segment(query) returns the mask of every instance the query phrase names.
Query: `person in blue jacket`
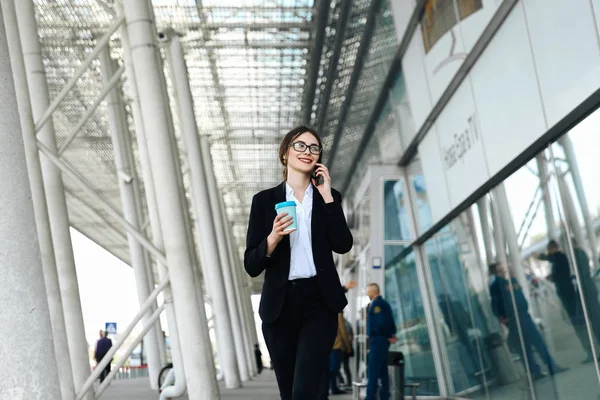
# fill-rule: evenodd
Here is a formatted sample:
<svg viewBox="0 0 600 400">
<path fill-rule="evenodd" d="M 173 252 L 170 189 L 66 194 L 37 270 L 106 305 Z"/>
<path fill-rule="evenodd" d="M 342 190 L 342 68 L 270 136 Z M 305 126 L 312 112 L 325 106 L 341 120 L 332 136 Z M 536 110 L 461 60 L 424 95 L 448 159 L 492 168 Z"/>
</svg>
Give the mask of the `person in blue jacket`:
<svg viewBox="0 0 600 400">
<path fill-rule="evenodd" d="M 381 380 L 381 387 L 379 399 L 384 400 L 389 400 L 390 396 L 389 386 L 388 363 L 388 356 L 389 344 L 397 342 L 396 333 L 396 328 L 390 304 L 380 295 L 380 289 L 377 283 L 372 283 L 367 286 L 367 294 L 371 301 L 368 309 L 367 318 L 367 334 L 369 338 L 369 358 L 367 374 L 368 381 L 367 386 L 367 394 L 365 400 L 375 400 L 377 397 L 377 391 L 379 384 Z"/>
</svg>

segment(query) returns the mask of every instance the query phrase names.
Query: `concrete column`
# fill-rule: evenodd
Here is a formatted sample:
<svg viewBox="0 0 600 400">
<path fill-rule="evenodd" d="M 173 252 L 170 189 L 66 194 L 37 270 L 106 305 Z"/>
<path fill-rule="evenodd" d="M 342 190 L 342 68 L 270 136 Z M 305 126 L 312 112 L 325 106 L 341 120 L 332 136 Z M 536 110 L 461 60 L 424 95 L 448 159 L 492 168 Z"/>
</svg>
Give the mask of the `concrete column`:
<svg viewBox="0 0 600 400">
<path fill-rule="evenodd" d="M 137 87 L 138 87 L 129 42 L 129 34 L 125 24 L 120 29 L 121 41 L 124 52 L 125 69 L 127 74 L 131 92 L 132 100 L 131 106 L 139 152 L 141 168 L 144 178 L 144 184 L 150 229 L 154 245 L 164 252 L 164 243 L 156 199 L 154 183 L 143 120 L 140 105 Z M 174 365 L 175 376 L 179 377 L 176 384 L 163 390 L 165 398 L 182 396 L 186 388 L 184 368 L 171 289 L 169 285 L 163 292 L 163 296 L 171 346 L 171 358 Z M 167 266 L 156 260 L 156 268 L 159 279 L 163 280 L 168 274 Z M 163 330 L 157 325 L 157 335 L 161 340 L 163 351 L 161 365 L 166 365 L 166 356 L 164 348 Z M 117 3 L 122 14 L 122 3 Z"/>
<path fill-rule="evenodd" d="M 251 317 L 252 309 L 251 300 L 248 294 L 248 286 L 247 275 L 244 270 L 239 257 L 239 250 L 232 231 L 231 225 L 228 219 L 224 202 L 222 196 L 219 199 L 219 205 L 225 233 L 228 239 L 227 242 L 228 253 L 231 260 L 232 273 L 236 287 L 236 295 L 240 311 L 240 317 L 244 331 L 244 338 L 247 344 L 249 351 L 249 363 L 250 367 L 249 371 L 253 377 L 257 375 L 257 370 L 254 353 L 254 344 L 257 343 L 257 338 L 254 332 L 255 330 L 254 321 Z"/>
<path fill-rule="evenodd" d="M 236 295 L 236 299 L 240 313 L 240 320 L 242 325 L 250 375 L 255 377 L 258 372 L 255 359 L 254 350 L 254 345 L 258 342 L 253 332 L 255 331 L 254 320 L 250 318 L 251 306 L 251 301 L 247 294 L 246 274 L 241 264 L 238 256 L 239 252 L 236 242 L 231 230 L 231 225 L 228 219 L 223 198 L 219 197 L 219 206 L 223 225 L 227 239 L 227 249 L 230 260 L 231 269 L 234 280 Z"/>
<path fill-rule="evenodd" d="M 224 202 L 221 197 L 220 202 L 226 232 L 228 237 L 229 251 L 232 261 L 233 269 L 236 273 L 234 275 L 237 279 L 238 290 L 243 317 L 246 322 L 244 324 L 247 330 L 247 335 L 252 353 L 251 359 L 253 371 L 257 371 L 254 359 L 254 352 L 253 354 L 254 344 L 258 344 L 258 337 L 256 332 L 256 328 L 253 309 L 251 299 L 251 291 L 250 289 L 251 279 L 244 270 L 242 260 L 240 259 L 238 245 L 236 242 L 232 227 L 228 220 Z"/>
<path fill-rule="evenodd" d="M 125 23 L 119 29 L 124 55 L 124 63 L 130 89 L 130 95 L 132 99 L 131 108 L 135 129 L 135 137 L 138 144 L 138 148 L 142 173 L 144 180 L 144 189 L 150 228 L 153 244 L 159 249 L 164 252 L 164 245 L 157 207 L 154 186 L 150 157 L 148 153 L 143 119 L 141 113 L 136 79 L 129 41 L 129 36 Z M 159 319 L 154 329 L 156 337 L 158 338 L 159 352 L 162 366 L 166 365 L 166 353 L 163 334 Z M 146 251 L 145 256 L 149 267 L 148 274 L 150 287 L 154 288 L 155 286 L 150 254 Z M 174 315 L 169 316 L 173 311 L 172 299 L 167 303 L 166 296 L 163 292 L 163 298 L 165 302 L 165 312 L 167 316 L 167 324 L 170 319 L 175 319 Z M 160 278 L 164 279 L 168 273 L 166 266 L 157 261 L 156 265 L 156 269 Z M 123 14 L 122 4 L 118 1 L 117 5 L 120 14 Z M 153 313 L 157 306 L 153 306 L 150 313 Z M 173 329 L 170 329 L 170 335 L 173 336 Z M 141 209 L 140 210 L 140 221 L 142 220 Z"/>
<path fill-rule="evenodd" d="M 544 207 L 544 213 L 547 230 L 547 235 L 549 239 L 557 239 L 556 235 L 556 231 L 552 200 L 549 187 L 549 176 L 548 167 L 544 151 L 536 156 L 536 160 L 542 194 L 542 199 Z"/>
<path fill-rule="evenodd" d="M 590 213 L 583 183 L 579 169 L 574 147 L 569 135 L 564 135 L 559 139 L 559 143 L 562 145 L 568 163 L 580 208 L 583 217 L 586 234 L 592 254 L 592 262 L 595 270 L 598 266 L 599 258 L 596 235 L 593 225 L 593 219 Z M 579 245 L 584 246 L 585 242 L 580 242 Z"/>
<path fill-rule="evenodd" d="M 42 156 L 41 163 L 51 229 L 63 307 L 65 324 L 71 362 L 75 392 L 81 389 L 90 373 L 88 346 L 85 334 L 80 297 L 75 264 L 70 233 L 70 226 L 63 182 L 60 170 L 46 158 Z M 17 1 L 15 3 L 23 53 L 29 86 L 29 91 L 34 121 L 39 120 L 50 105 L 47 83 L 37 31 L 33 1 Z M 57 150 L 53 124 L 51 118 L 40 130 L 38 134 L 38 140 L 56 154 Z M 89 393 L 85 399 L 93 399 L 93 394 Z"/>
<path fill-rule="evenodd" d="M 218 248 L 219 256 L 221 262 L 228 307 L 230 315 L 236 354 L 240 377 L 244 381 L 249 380 L 249 368 L 244 341 L 244 335 L 242 323 L 236 297 L 237 291 L 232 270 L 233 264 L 229 257 L 228 246 L 229 239 L 225 232 L 225 228 L 224 221 L 221 214 L 220 197 L 215 176 L 208 138 L 204 136 L 200 138 L 200 144 L 202 159 L 206 176 L 206 185 L 208 188 L 210 199 L 210 205 Z"/>
<path fill-rule="evenodd" d="M 220 239 L 211 208 L 209 191 L 210 185 L 202 158 L 202 154 L 195 117 L 193 99 L 191 91 L 182 47 L 178 37 L 172 31 L 163 33 L 159 37 L 164 38 L 165 43 L 168 47 L 167 56 L 174 93 L 178 111 L 180 132 L 187 155 L 192 201 L 196 215 L 198 242 L 204 280 L 211 299 L 214 311 L 217 347 L 222 370 L 227 388 L 236 388 L 241 386 L 240 375 L 237 363 L 236 352 L 239 344 L 234 338 L 235 334 L 232 326 L 227 291 L 234 291 L 226 275 L 227 266 L 220 257 L 218 243 Z"/>
<path fill-rule="evenodd" d="M 0 324 L 0 334 L 2 338 L 2 361 L 0 365 L 0 398 L 21 399 L 61 399 L 61 394 L 57 370 L 49 308 L 46 294 L 41 255 L 36 230 L 32 193 L 29 186 L 27 165 L 18 109 L 15 101 L 16 95 L 9 55 L 7 39 L 3 18 L 14 18 L 7 0 L 3 0 L 0 8 L 0 90 L 5 100 L 0 108 L 0 155 L 0 179 L 4 187 L 0 194 L 0 209 L 7 211 L 0 214 L 0 275 L 3 281 L 3 287 L 0 291 L 0 301 L 4 323 Z"/>
<path fill-rule="evenodd" d="M 247 360 L 249 367 L 249 372 L 251 376 L 256 376 L 258 372 L 254 351 L 254 345 L 258 343 L 253 332 L 257 329 L 253 326 L 254 320 L 250 318 L 248 306 L 251 302 L 246 293 L 246 289 L 241 280 L 245 277 L 245 272 L 234 256 L 234 252 L 238 251 L 237 245 L 234 241 L 234 237 L 231 235 L 230 226 L 222 200 L 221 198 L 219 202 L 221 211 L 221 215 L 228 240 L 227 242 L 231 268 L 236 289 L 236 298 L 240 312 L 240 318 L 243 330 L 243 335 L 245 343 Z"/>
<path fill-rule="evenodd" d="M 526 298 L 530 299 L 529 287 L 523 266 L 523 261 L 511 213 L 505 188 L 503 183 L 502 183 L 493 189 L 494 200 L 496 200 L 495 205 L 509 251 L 510 255 L 510 260 L 512 264 L 511 275 L 515 277 L 518 281 Z"/>
<path fill-rule="evenodd" d="M 171 139 L 173 134 L 168 115 L 169 107 L 161 89 L 164 77 L 157 61 L 156 31 L 149 9 L 150 2 L 143 0 L 129 0 L 122 3 L 127 21 L 132 58 L 136 79 L 145 84 L 137 86 L 144 126 L 152 126 L 146 133 L 148 156 L 152 161 L 151 170 L 155 188 L 160 187 L 155 192 L 158 213 L 163 232 L 164 246 L 167 259 L 181 348 L 189 400 L 214 399 L 219 397 L 207 325 L 206 313 L 199 301 L 190 301 L 197 298 L 197 289 L 194 283 L 194 270 L 186 236 L 184 211 L 179 207 L 182 203 L 175 178 L 180 172 L 175 169 Z"/>
<path fill-rule="evenodd" d="M 493 256 L 492 245 L 493 240 L 489 220 L 489 210 L 487 197 L 483 197 L 477 201 L 477 204 L 480 222 L 485 250 L 486 260 L 488 264 L 493 262 L 494 258 Z"/>
<path fill-rule="evenodd" d="M 14 0 L 3 0 L 3 10 L 7 40 L 11 57 L 12 70 L 14 74 L 15 86 L 25 148 L 26 159 L 40 249 L 45 284 L 49 308 L 58 376 L 63 400 L 71 400 L 75 397 L 70 357 L 66 334 L 63 310 L 50 225 L 44 188 L 43 179 L 34 126 L 28 87 L 14 4 Z"/>
<path fill-rule="evenodd" d="M 118 88 L 114 88 L 108 95 L 107 102 L 110 131 L 113 147 L 123 213 L 125 220 L 140 231 L 139 211 L 141 208 L 141 200 L 139 196 L 138 179 L 135 169 L 129 130 L 127 123 L 127 114 Z M 149 285 L 148 274 L 149 267 L 146 263 L 146 258 L 144 248 L 132 235 L 128 234 L 128 241 L 131 263 L 134 273 L 140 306 L 145 302 L 152 290 Z M 158 390 L 158 376 L 161 368 L 156 333 L 156 329 L 150 329 L 143 341 L 143 346 L 147 357 L 150 385 L 153 390 Z M 103 84 L 108 84 L 116 70 L 115 62 L 110 55 L 110 50 L 107 46 L 99 55 L 101 65 Z M 141 319 L 145 327 L 148 323 L 148 319 L 152 313 L 152 310 Z"/>
</svg>

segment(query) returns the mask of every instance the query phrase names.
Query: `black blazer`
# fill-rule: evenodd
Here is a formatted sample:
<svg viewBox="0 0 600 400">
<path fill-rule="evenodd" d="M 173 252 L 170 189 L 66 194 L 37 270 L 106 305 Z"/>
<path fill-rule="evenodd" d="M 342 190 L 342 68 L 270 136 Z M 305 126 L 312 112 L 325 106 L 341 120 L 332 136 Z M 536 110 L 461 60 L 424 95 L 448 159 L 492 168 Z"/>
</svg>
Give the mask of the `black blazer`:
<svg viewBox="0 0 600 400">
<path fill-rule="evenodd" d="M 271 232 L 276 215 L 275 204 L 286 201 L 286 185 L 284 181 L 276 187 L 259 192 L 253 198 L 250 214 L 244 259 L 244 266 L 250 276 L 255 277 L 265 271 L 264 282 L 259 310 L 262 321 L 268 323 L 273 322 L 279 317 L 284 302 L 290 267 L 290 238 L 286 235 L 277 246 L 271 257 L 267 257 L 267 237 Z M 312 248 L 317 274 L 317 278 L 321 293 L 328 308 L 335 313 L 341 312 L 346 305 L 347 301 L 334 264 L 332 251 L 341 254 L 346 253 L 352 248 L 353 239 L 342 210 L 340 193 L 332 189 L 333 203 L 326 204 L 317 189 L 314 187 L 311 230 Z"/>
</svg>

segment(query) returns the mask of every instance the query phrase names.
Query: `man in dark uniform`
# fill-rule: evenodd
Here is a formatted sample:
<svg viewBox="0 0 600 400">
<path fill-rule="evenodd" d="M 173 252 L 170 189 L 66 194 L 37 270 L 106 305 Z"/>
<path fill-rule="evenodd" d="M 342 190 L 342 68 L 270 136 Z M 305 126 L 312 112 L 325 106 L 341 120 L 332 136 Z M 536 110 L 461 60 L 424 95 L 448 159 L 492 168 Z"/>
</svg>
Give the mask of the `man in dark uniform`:
<svg viewBox="0 0 600 400">
<path fill-rule="evenodd" d="M 97 363 L 99 363 L 105 356 L 108 352 L 112 346 L 112 342 L 107 336 L 108 332 L 101 330 L 99 332 L 100 339 L 97 342 L 96 348 L 94 356 Z M 105 369 L 101 372 L 100 377 L 100 382 L 102 383 L 104 379 L 108 376 L 111 370 L 111 363 L 109 362 Z"/>
<path fill-rule="evenodd" d="M 493 312 L 502 324 L 506 325 L 509 331 L 507 340 L 510 347 L 517 350 L 523 363 L 527 362 L 532 377 L 536 379 L 544 376 L 539 366 L 534 360 L 533 346 L 537 351 L 540 357 L 548 367 L 548 372 L 553 375 L 567 369 L 556 366 L 540 333 L 528 312 L 528 303 L 516 278 L 511 278 L 510 282 L 506 279 L 504 266 L 498 263 L 489 265 L 491 305 Z M 519 335 L 519 328 L 522 330 L 523 346 Z M 525 360 L 522 347 L 524 348 L 527 360 Z"/>
<path fill-rule="evenodd" d="M 583 362 L 593 362 L 593 355 L 585 325 L 585 320 L 583 314 L 582 304 L 573 284 L 571 269 L 569 261 L 565 253 L 561 251 L 558 243 L 554 240 L 550 240 L 547 246 L 547 254 L 538 255 L 540 259 L 551 263 L 551 274 L 546 278 L 554 283 L 559 298 L 572 324 L 580 342 L 583 348 L 587 353 L 587 357 Z M 587 261 L 587 274 L 589 277 L 589 260 L 583 251 L 585 258 L 584 260 L 580 252 L 576 252 L 576 256 L 580 259 L 578 264 L 582 264 Z M 582 276 L 583 266 L 578 265 L 580 274 Z M 584 294 L 586 288 L 584 287 Z"/>
<path fill-rule="evenodd" d="M 390 396 L 389 387 L 388 364 L 387 366 L 389 345 L 397 341 L 396 335 L 396 328 L 391 309 L 389 303 L 382 298 L 380 294 L 380 287 L 375 283 L 370 283 L 367 288 L 367 294 L 371 301 L 367 315 L 367 334 L 369 338 L 369 359 L 367 375 L 368 379 L 366 400 L 375 400 L 380 379 L 381 381 L 380 400 L 389 400 Z"/>
</svg>

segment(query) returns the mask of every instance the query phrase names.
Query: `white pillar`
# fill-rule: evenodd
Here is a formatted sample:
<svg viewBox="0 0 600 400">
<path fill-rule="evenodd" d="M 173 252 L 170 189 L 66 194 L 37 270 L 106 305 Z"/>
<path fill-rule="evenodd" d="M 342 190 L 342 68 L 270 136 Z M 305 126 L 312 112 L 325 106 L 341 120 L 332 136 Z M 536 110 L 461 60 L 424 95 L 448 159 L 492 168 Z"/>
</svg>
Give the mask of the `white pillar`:
<svg viewBox="0 0 600 400">
<path fill-rule="evenodd" d="M 585 240 L 585 236 L 578 217 L 574 201 L 565 179 L 565 176 L 557 170 L 560 175 L 558 177 L 558 187 L 561 192 L 561 196 L 563 201 L 566 222 L 570 228 L 569 230 L 575 239 L 579 246 L 584 246 Z M 565 236 L 565 246 L 564 251 L 567 251 L 566 241 L 571 239 L 567 236 Z M 569 235 L 567 230 L 565 231 L 565 235 Z"/>
<path fill-rule="evenodd" d="M 254 351 L 254 345 L 258 343 L 255 333 L 256 328 L 254 324 L 254 320 L 251 316 L 252 311 L 251 298 L 248 297 L 246 287 L 243 283 L 245 280 L 246 274 L 242 266 L 234 255 L 235 252 L 238 252 L 238 248 L 234 238 L 230 231 L 230 226 L 223 203 L 224 202 L 220 201 L 221 214 L 228 239 L 228 251 L 231 262 L 233 276 L 236 289 L 236 296 L 239 306 L 240 314 L 240 318 L 243 330 L 249 368 L 249 373 L 255 377 L 258 373 Z"/>
<path fill-rule="evenodd" d="M 221 196 L 219 199 L 219 206 L 221 217 L 227 239 L 227 248 L 236 291 L 236 299 L 240 312 L 240 318 L 243 330 L 249 368 L 249 372 L 252 376 L 256 376 L 258 372 L 254 352 L 254 345 L 258 343 L 257 338 L 255 334 L 256 328 L 254 324 L 254 320 L 251 316 L 252 311 L 251 300 L 248 296 L 247 291 L 247 287 L 246 274 L 240 262 L 238 255 L 239 250 L 235 241 L 227 215 L 223 199 Z"/>
<path fill-rule="evenodd" d="M 173 162 L 173 151 L 171 142 L 172 128 L 169 124 L 168 116 L 169 108 L 161 89 L 163 74 L 157 62 L 156 32 L 149 10 L 150 2 L 143 0 L 128 0 L 123 3 L 127 24 L 131 49 L 131 54 L 137 82 L 144 82 L 137 86 L 144 126 L 153 127 L 146 132 L 148 155 L 152 161 L 151 170 L 154 182 L 155 192 L 167 259 L 185 373 L 188 384 L 188 396 L 190 400 L 218 398 L 219 392 L 215 377 L 215 372 L 204 307 L 197 301 L 190 301 L 197 298 L 196 287 L 194 283 L 194 268 L 187 242 L 184 215 L 180 207 L 181 201 L 175 177 L 181 171 L 177 171 Z"/>
<path fill-rule="evenodd" d="M 3 184 L 3 189 L 0 193 L 0 209 L 7 211 L 0 213 L 0 275 L 4 284 L 0 295 L 3 322 L 0 326 L 0 334 L 2 338 L 2 361 L 0 365 L 0 398 L 41 400 L 61 398 L 48 303 L 46 294 L 40 249 L 38 245 L 31 190 L 29 186 L 27 165 L 17 105 L 14 100 L 16 96 L 9 56 L 7 38 L 2 17 L 11 18 L 8 2 L 3 0 L 0 7 L 0 90 L 5 100 L 0 108 L 0 152 L 0 180 Z"/>
<path fill-rule="evenodd" d="M 164 253 L 164 245 L 156 201 L 150 158 L 148 153 L 144 125 L 138 95 L 137 84 L 129 42 L 129 36 L 125 23 L 119 29 L 123 51 L 125 68 L 130 89 L 130 95 L 132 99 L 131 108 L 135 129 L 141 168 L 144 179 L 144 189 L 150 228 L 153 244 Z M 159 354 L 161 358 L 161 366 L 166 365 L 166 353 L 163 333 L 159 319 L 155 327 L 156 336 L 159 340 Z M 172 318 L 174 321 L 172 298 L 167 303 L 165 291 L 163 297 L 165 304 L 165 312 L 167 316 L 167 324 Z M 154 289 L 155 285 L 150 255 L 147 251 L 145 254 L 149 268 L 148 273 L 150 287 Z M 166 267 L 156 260 L 156 270 L 160 279 L 164 279 L 168 273 Z M 122 3 L 117 3 L 119 13 L 123 15 Z M 171 343 L 173 341 L 173 332 L 175 328 L 170 328 Z M 151 313 L 155 310 L 157 306 L 152 306 Z M 140 209 L 140 222 L 142 217 Z M 170 287 L 168 293 L 170 297 Z"/>
<path fill-rule="evenodd" d="M 502 183 L 493 189 L 493 198 L 495 200 L 495 205 L 509 251 L 512 264 L 511 275 L 516 278 L 521 286 L 523 293 L 527 299 L 530 299 L 529 287 L 523 266 L 522 256 L 517 237 L 504 184 Z"/>
<path fill-rule="evenodd" d="M 544 151 L 536 156 L 536 161 L 542 194 L 542 198 L 544 209 L 544 213 L 547 230 L 547 235 L 549 239 L 557 239 L 556 234 L 556 229 L 551 196 L 549 186 L 549 176 L 548 167 Z"/>
<path fill-rule="evenodd" d="M 128 128 L 126 111 L 120 95 L 119 88 L 115 88 L 109 93 L 107 98 L 108 118 L 121 199 L 121 203 L 124 217 L 132 226 L 140 230 L 139 210 L 141 206 L 139 192 L 136 188 L 138 184 L 138 178 L 136 173 L 132 151 L 132 145 Z M 128 241 L 131 265 L 133 269 L 136 283 L 138 298 L 140 306 L 145 302 L 151 291 L 148 278 L 148 269 L 144 248 L 132 235 L 128 234 Z M 156 330 L 151 328 L 143 341 L 143 346 L 147 356 L 150 385 L 153 390 L 158 390 L 158 376 L 161 368 L 156 334 Z M 108 84 L 116 70 L 115 62 L 110 55 L 110 49 L 106 46 L 99 55 L 102 71 L 103 84 Z M 153 311 L 152 308 L 143 318 L 143 325 L 146 326 Z"/>
<path fill-rule="evenodd" d="M 569 135 L 564 135 L 559 139 L 559 143 L 562 145 L 568 163 L 580 208 L 583 217 L 585 229 L 592 254 L 592 261 L 594 269 L 598 266 L 599 258 L 596 235 L 593 225 L 593 219 L 590 213 L 583 183 L 579 169 L 574 147 Z M 584 246 L 585 242 L 580 242 L 578 246 Z"/>
<path fill-rule="evenodd" d="M 23 138 L 36 224 L 41 254 L 45 285 L 50 312 L 50 316 L 59 383 L 63 400 L 71 400 L 75 397 L 70 357 L 66 334 L 63 310 L 55 258 L 40 161 L 37 144 L 25 69 L 14 5 L 14 0 L 3 0 L 3 10 L 12 67 L 14 74 L 17 99 L 23 134 Z"/>
<path fill-rule="evenodd" d="M 178 112 L 180 132 L 184 145 L 188 165 L 193 207 L 196 213 L 196 222 L 199 250 L 204 280 L 211 299 L 214 311 L 217 347 L 222 370 L 227 388 L 236 388 L 241 386 L 240 373 L 237 363 L 236 354 L 238 348 L 232 326 L 228 304 L 228 291 L 234 291 L 227 279 L 226 272 L 227 266 L 219 256 L 219 247 L 217 243 L 220 239 L 211 208 L 209 191 L 210 185 L 202 158 L 201 144 L 199 138 L 194 110 L 194 106 L 182 47 L 178 37 L 172 32 L 162 34 L 168 46 L 167 53 L 171 79 Z"/>
<path fill-rule="evenodd" d="M 45 157 L 41 157 L 41 163 L 47 203 L 63 307 L 65 324 L 71 362 L 75 392 L 82 387 L 90 373 L 88 346 L 85 334 L 80 297 L 70 232 L 70 226 L 63 182 L 60 170 Z M 34 121 L 40 119 L 50 105 L 48 89 L 41 51 L 41 47 L 38 38 L 33 1 L 16 1 L 15 3 L 23 53 L 29 86 L 29 90 Z M 57 149 L 53 125 L 50 119 L 41 129 L 38 134 L 38 139 L 47 147 L 56 154 Z M 94 398 L 91 392 L 86 398 Z"/>
<path fill-rule="evenodd" d="M 491 229 L 489 221 L 489 213 L 488 200 L 485 196 L 477 201 L 477 204 L 481 228 L 482 228 L 484 247 L 485 249 L 486 261 L 488 264 L 492 263 L 494 259 L 493 255 L 492 246 L 493 239 L 492 238 Z"/>
<path fill-rule="evenodd" d="M 232 226 L 228 219 L 224 201 L 223 198 L 220 198 L 220 204 L 222 216 L 224 221 L 224 225 L 228 239 L 228 250 L 232 260 L 233 270 L 237 272 L 235 275 L 237 279 L 238 290 L 241 306 L 243 308 L 245 317 L 247 321 L 246 325 L 248 330 L 252 350 L 254 348 L 254 344 L 258 343 L 258 339 L 256 331 L 255 321 L 253 315 L 254 313 L 251 300 L 251 279 L 245 271 L 240 256 L 238 245 L 235 239 Z M 251 359 L 254 360 L 254 355 Z M 253 365 L 256 363 L 253 360 Z"/>
<path fill-rule="evenodd" d="M 234 282 L 235 278 L 233 269 L 234 265 L 230 259 L 228 249 L 228 245 L 229 239 L 226 235 L 224 221 L 221 214 L 220 200 L 220 196 L 213 167 L 213 163 L 210 151 L 210 144 L 207 137 L 204 136 L 200 138 L 201 153 L 210 199 L 210 205 L 219 253 L 219 257 L 221 261 L 223 276 L 228 307 L 230 314 L 233 336 L 237 360 L 241 379 L 246 382 L 249 378 L 249 367 L 246 352 L 247 350 L 244 341 L 244 332 L 239 307 L 237 303 L 237 286 Z"/>
</svg>

